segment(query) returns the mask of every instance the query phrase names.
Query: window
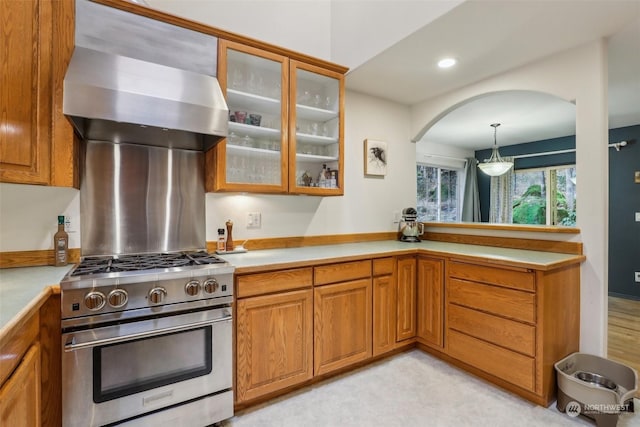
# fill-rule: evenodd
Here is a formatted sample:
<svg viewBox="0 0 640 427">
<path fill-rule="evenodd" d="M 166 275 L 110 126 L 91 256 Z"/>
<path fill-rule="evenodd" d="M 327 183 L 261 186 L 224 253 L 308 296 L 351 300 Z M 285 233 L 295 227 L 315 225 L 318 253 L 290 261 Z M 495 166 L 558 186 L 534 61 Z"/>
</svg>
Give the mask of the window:
<svg viewBox="0 0 640 427">
<path fill-rule="evenodd" d="M 417 164 L 417 208 L 419 221 L 435 221 L 452 222 L 459 221 L 460 217 L 460 205 L 458 196 L 459 180 L 460 172 L 457 170 Z"/>
<path fill-rule="evenodd" d="M 555 225 L 575 226 L 576 222 L 575 166 L 562 166 L 537 169 L 516 170 L 513 176 L 513 223 L 522 224 L 532 224 Z"/>
</svg>

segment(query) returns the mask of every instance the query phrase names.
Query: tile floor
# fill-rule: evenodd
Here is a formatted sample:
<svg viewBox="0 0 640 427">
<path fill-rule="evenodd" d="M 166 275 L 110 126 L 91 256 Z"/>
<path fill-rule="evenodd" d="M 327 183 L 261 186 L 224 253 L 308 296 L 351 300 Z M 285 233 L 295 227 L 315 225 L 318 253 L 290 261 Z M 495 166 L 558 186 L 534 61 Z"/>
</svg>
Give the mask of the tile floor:
<svg viewBox="0 0 640 427">
<path fill-rule="evenodd" d="M 548 408 L 540 407 L 455 368 L 440 360 L 418 350 L 413 350 L 383 360 L 353 371 L 291 393 L 267 403 L 239 412 L 235 417 L 222 423 L 224 427 L 258 426 L 263 427 L 366 427 L 371 426 L 396 427 L 432 426 L 437 427 L 482 426 L 493 427 L 538 426 L 552 427 L 559 426 L 595 426 L 595 422 L 585 418 L 572 418 L 563 413 L 558 412 L 554 404 Z M 625 414 L 619 418 L 618 427 L 640 427 L 640 401 L 635 399 L 636 414 Z"/>
</svg>

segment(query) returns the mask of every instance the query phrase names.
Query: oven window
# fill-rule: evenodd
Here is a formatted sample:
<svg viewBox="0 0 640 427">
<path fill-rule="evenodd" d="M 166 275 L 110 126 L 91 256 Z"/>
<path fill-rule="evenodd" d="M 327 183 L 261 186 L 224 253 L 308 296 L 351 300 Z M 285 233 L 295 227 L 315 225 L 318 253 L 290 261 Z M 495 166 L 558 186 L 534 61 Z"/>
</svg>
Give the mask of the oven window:
<svg viewBox="0 0 640 427">
<path fill-rule="evenodd" d="M 99 403 L 208 374 L 212 372 L 212 326 L 196 329 L 94 348 L 93 353 L 94 386 L 93 399 L 95 403 Z"/>
</svg>

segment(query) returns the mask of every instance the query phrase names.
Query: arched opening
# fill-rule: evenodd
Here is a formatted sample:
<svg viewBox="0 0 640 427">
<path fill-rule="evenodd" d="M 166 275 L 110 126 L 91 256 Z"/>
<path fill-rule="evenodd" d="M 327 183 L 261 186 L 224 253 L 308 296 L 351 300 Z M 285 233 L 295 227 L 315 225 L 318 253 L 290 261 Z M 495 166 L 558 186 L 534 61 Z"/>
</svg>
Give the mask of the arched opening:
<svg viewBox="0 0 640 427">
<path fill-rule="evenodd" d="M 416 157 L 418 165 L 418 209 L 422 219 L 428 221 L 475 221 L 525 224 L 575 226 L 575 206 L 575 125 L 576 109 L 573 103 L 544 92 L 525 90 L 504 90 L 480 94 L 458 102 L 435 115 L 423 128 L 416 140 Z M 496 193 L 497 181 L 469 166 L 472 157 L 481 162 L 490 157 L 494 141 L 499 148 L 499 153 L 515 163 L 513 169 L 508 175 L 509 184 Z M 468 182 L 478 186 L 479 218 L 473 219 L 463 213 L 473 201 L 470 197 Z M 491 217 L 494 204 L 501 204 L 505 214 Z M 496 131 L 491 127 L 492 123 L 501 123 Z"/>
</svg>

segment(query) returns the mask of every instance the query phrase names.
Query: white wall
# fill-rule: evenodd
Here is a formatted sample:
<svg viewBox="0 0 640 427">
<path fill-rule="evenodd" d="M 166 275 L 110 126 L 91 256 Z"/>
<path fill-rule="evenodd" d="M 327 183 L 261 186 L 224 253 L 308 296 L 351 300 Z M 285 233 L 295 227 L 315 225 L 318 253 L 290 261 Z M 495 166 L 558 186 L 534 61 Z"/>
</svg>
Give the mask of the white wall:
<svg viewBox="0 0 640 427">
<path fill-rule="evenodd" d="M 24 185 L 0 183 L 0 252 L 36 250 L 53 248 L 53 235 L 57 230 L 57 215 L 66 215 L 71 221 L 69 232 L 69 248 L 80 248 L 80 214 L 79 191 L 74 189 L 29 185 Z"/>
<path fill-rule="evenodd" d="M 216 241 L 218 228 L 228 219 L 234 220 L 234 240 L 250 238 L 379 232 L 395 230 L 396 225 L 392 223 L 393 212 L 415 204 L 416 185 L 415 178 L 415 145 L 409 142 L 409 111 L 408 107 L 354 92 L 347 92 L 345 119 L 345 195 L 341 197 L 289 196 L 226 194 L 206 194 L 207 241 Z M 62 214 L 72 216 L 72 230 L 80 230 L 79 190 L 27 185 L 0 184 L 0 252 L 48 249 L 52 248 L 52 237 L 57 228 L 57 215 Z M 383 178 L 366 178 L 363 172 L 363 141 L 368 138 L 386 141 L 388 145 L 388 174 Z M 246 229 L 246 213 L 252 211 L 262 212 L 262 229 Z M 80 232 L 70 232 L 70 247 L 80 247 Z"/>
<path fill-rule="evenodd" d="M 397 226 L 392 223 L 393 211 L 400 211 L 405 207 L 415 205 L 416 190 L 415 171 L 415 145 L 409 142 L 409 107 L 347 90 L 345 106 L 345 195 L 340 197 L 291 196 L 235 194 L 207 194 L 207 241 L 216 240 L 216 231 L 228 218 L 234 221 L 234 241 L 251 238 L 359 233 L 393 231 Z M 364 177 L 363 152 L 363 141 L 367 138 L 386 141 L 388 145 L 388 174 L 383 178 Z M 246 229 L 246 214 L 258 210 L 262 215 L 262 229 Z"/>
<path fill-rule="evenodd" d="M 327 60 L 331 58 L 330 45 L 330 2 L 313 0 L 280 0 L 276 1 L 260 0 L 217 0 L 213 1 L 191 0 L 147 0 L 149 7 L 252 38 Z"/>
<path fill-rule="evenodd" d="M 576 164 L 578 180 L 577 191 L 577 225 L 581 230 L 581 238 L 587 259 L 581 269 L 581 351 L 602 355 L 606 353 L 607 279 L 608 209 L 607 88 L 607 69 L 606 42 L 599 41 L 576 48 L 449 93 L 418 105 L 412 108 L 411 135 L 416 140 L 424 133 L 425 127 L 464 101 L 487 93 L 504 90 L 532 90 L 550 93 L 576 103 Z"/>
</svg>

